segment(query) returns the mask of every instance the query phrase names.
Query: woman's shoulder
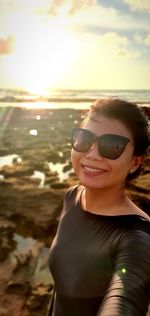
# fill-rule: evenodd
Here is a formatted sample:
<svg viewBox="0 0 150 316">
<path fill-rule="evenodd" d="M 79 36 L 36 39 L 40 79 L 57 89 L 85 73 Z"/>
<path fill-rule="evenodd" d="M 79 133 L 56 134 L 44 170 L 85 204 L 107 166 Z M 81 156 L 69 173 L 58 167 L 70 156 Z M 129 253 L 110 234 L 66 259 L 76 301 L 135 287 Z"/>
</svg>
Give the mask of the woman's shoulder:
<svg viewBox="0 0 150 316">
<path fill-rule="evenodd" d="M 147 212 L 143 210 L 137 205 L 132 201 L 129 198 L 128 200 L 128 204 L 125 206 L 124 210 L 125 208 L 124 212 L 127 214 L 135 215 L 142 219 L 147 221 L 150 222 L 150 216 L 146 213 Z"/>
<path fill-rule="evenodd" d="M 81 197 L 82 192 L 84 189 L 84 187 L 80 185 L 77 185 L 70 187 L 67 191 L 64 198 L 64 206 L 65 204 L 69 205 L 73 205 L 75 202 L 75 204 L 79 202 Z"/>
<path fill-rule="evenodd" d="M 146 216 L 146 213 L 142 212 L 140 213 L 135 213 L 127 214 L 123 216 L 119 216 L 120 230 L 125 233 L 123 234 L 127 239 L 134 235 L 141 235 L 141 236 L 146 233 L 147 234 L 150 236 L 150 222 L 149 217 Z"/>
<path fill-rule="evenodd" d="M 124 247 L 130 251 L 131 248 L 133 251 L 133 253 L 135 249 L 140 249 L 141 254 L 142 253 L 146 251 L 147 247 L 149 247 L 149 254 L 150 257 L 150 249 L 149 244 L 150 246 L 150 221 L 142 214 L 131 214 L 124 217 L 124 223 L 122 223 L 122 232 L 120 236 L 120 244 Z"/>
<path fill-rule="evenodd" d="M 121 233 L 119 234 L 119 238 L 116 246 L 119 252 L 120 253 L 125 252 L 126 254 L 130 254 L 135 257 L 135 256 L 144 258 L 146 255 L 147 257 L 150 265 L 150 223 L 147 219 L 142 216 L 136 215 L 132 214 L 134 215 L 125 216 L 124 220 L 124 224 L 121 220 L 122 229 L 120 229 Z"/>
<path fill-rule="evenodd" d="M 72 199 L 72 197 L 77 195 L 78 194 L 82 192 L 83 188 L 81 185 L 77 185 L 70 187 L 67 191 L 65 195 L 66 200 L 67 199 L 71 197 Z"/>
<path fill-rule="evenodd" d="M 75 197 L 80 198 L 80 196 L 82 193 L 84 189 L 84 187 L 82 185 L 78 184 L 78 185 L 73 186 L 69 188 L 66 192 L 65 197 L 65 199 L 67 199 Z"/>
<path fill-rule="evenodd" d="M 135 213 L 140 217 L 144 219 L 149 222 L 150 222 L 150 216 L 144 211 L 138 207 L 135 207 Z"/>
</svg>

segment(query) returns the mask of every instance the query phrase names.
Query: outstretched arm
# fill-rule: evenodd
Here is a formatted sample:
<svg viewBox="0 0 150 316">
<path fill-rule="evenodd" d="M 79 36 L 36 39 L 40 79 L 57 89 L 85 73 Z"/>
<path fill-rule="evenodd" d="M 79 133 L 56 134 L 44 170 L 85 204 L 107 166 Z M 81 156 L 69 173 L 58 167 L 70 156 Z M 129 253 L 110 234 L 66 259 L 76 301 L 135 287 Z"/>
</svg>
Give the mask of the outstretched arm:
<svg viewBox="0 0 150 316">
<path fill-rule="evenodd" d="M 106 294 L 102 304 L 96 316 L 146 316 L 147 311 L 150 300 L 150 235 L 141 231 L 135 231 L 125 235 L 119 243 L 118 249 L 116 254 L 114 260 L 115 271 Z"/>
</svg>

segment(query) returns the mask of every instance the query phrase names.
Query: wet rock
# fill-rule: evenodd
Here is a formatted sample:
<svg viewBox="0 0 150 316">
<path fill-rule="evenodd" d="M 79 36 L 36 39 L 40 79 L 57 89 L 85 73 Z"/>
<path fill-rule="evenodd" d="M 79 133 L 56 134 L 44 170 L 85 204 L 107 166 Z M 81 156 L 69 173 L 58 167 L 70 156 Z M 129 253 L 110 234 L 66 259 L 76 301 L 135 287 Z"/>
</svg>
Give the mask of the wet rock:
<svg viewBox="0 0 150 316">
<path fill-rule="evenodd" d="M 72 163 L 71 162 L 69 163 L 63 167 L 63 172 L 66 172 L 72 169 Z"/>
<path fill-rule="evenodd" d="M 53 183 L 53 180 L 57 181 L 59 178 L 59 173 L 56 171 L 51 171 L 50 169 L 46 171 L 45 174 L 46 179 L 50 179 L 49 180 L 51 179 Z"/>
<path fill-rule="evenodd" d="M 57 181 L 59 181 L 59 177 L 57 176 L 58 177 L 53 176 L 55 177 L 51 176 L 50 177 L 46 177 L 44 182 L 44 186 L 49 185 L 50 186 Z"/>
<path fill-rule="evenodd" d="M 47 309 L 48 304 L 51 296 L 51 291 L 53 288 L 53 283 L 49 282 L 49 284 L 42 284 L 44 283 L 36 284 L 34 281 L 34 272 L 37 268 L 38 262 L 38 258 L 42 248 L 43 250 L 43 244 L 39 242 L 35 242 L 26 252 L 14 252 L 13 256 L 1 263 L 0 268 L 0 277 L 1 281 L 0 294 L 0 315 L 8 315 L 29 316 L 33 315 L 37 316 L 46 315 Z"/>
<path fill-rule="evenodd" d="M 9 181 L 3 180 L 0 181 L 0 195 L 4 197 L 0 202 L 0 213 L 4 215 L 9 210 L 9 219 L 12 213 L 12 220 L 16 219 L 14 220 L 20 225 L 25 223 L 32 232 L 39 235 L 46 232 L 50 234 L 50 229 L 53 225 L 55 226 L 57 222 L 57 218 L 62 206 L 64 192 L 57 190 L 57 192 L 51 189 L 45 188 L 36 188 L 33 184 L 27 185 L 18 185 L 17 180 L 15 184 L 14 179 L 9 179 Z"/>
<path fill-rule="evenodd" d="M 15 230 L 15 224 L 10 221 L 3 218 L 0 218 L 0 261 L 3 261 L 9 254 L 12 251 L 13 247 L 13 234 Z"/>
<path fill-rule="evenodd" d="M 56 148 L 56 151 L 54 151 L 49 153 L 47 158 L 48 160 L 49 161 L 55 163 L 57 162 L 64 163 L 65 161 L 64 157 L 60 155 L 59 150 L 58 152 Z M 60 148 L 59 149 L 60 151 Z"/>
<path fill-rule="evenodd" d="M 21 283 L 12 281 L 9 281 L 6 288 L 6 292 L 10 294 L 18 294 L 24 297 L 24 296 L 26 297 L 31 295 L 32 288 L 30 282 L 25 280 L 23 281 L 25 282 Z"/>
<path fill-rule="evenodd" d="M 26 303 L 26 305 L 32 313 L 32 315 L 40 316 L 43 315 L 45 316 L 47 311 L 47 306 L 49 302 L 50 298 L 50 291 L 51 291 L 53 287 L 51 286 L 45 286 L 41 284 L 34 289 L 33 289 L 31 294 L 29 298 Z"/>
<path fill-rule="evenodd" d="M 69 187 L 69 183 L 65 182 L 54 182 L 56 183 L 51 183 L 51 188 L 54 189 L 64 189 Z"/>
<path fill-rule="evenodd" d="M 49 171 L 48 169 L 45 173 L 45 178 L 44 185 L 48 185 L 52 186 L 50 185 L 56 182 L 59 182 L 59 175 L 57 171 L 54 172 L 49 169 Z"/>
<path fill-rule="evenodd" d="M 150 177 L 149 173 L 145 173 L 147 174 L 139 175 L 139 177 L 132 182 L 132 188 L 134 185 L 134 189 L 140 192 L 144 192 L 147 193 L 149 198 L 150 198 Z"/>
<path fill-rule="evenodd" d="M 24 176 L 22 177 L 15 178 L 11 177 L 5 178 L 0 179 L 0 188 L 2 185 L 6 188 L 10 188 L 12 185 L 12 187 L 18 185 L 16 186 L 21 186 L 28 185 L 34 187 L 39 185 L 41 181 L 39 178 L 33 178 L 28 176 Z"/>
<path fill-rule="evenodd" d="M 1 260 L 0 265 L 0 295 L 2 290 L 3 291 L 6 290 L 6 289 L 8 285 L 11 281 L 12 276 L 14 271 L 15 271 L 17 263 L 16 259 L 12 253 L 8 256 L 4 258 L 6 259 L 2 261 Z M 1 303 L 0 305 L 1 307 Z M 1 316 L 1 312 L 0 314 Z"/>
<path fill-rule="evenodd" d="M 9 155 L 9 149 L 8 148 L 4 148 L 4 147 L 0 149 L 0 156 L 4 156 Z"/>
<path fill-rule="evenodd" d="M 24 165 L 22 163 L 18 163 L 8 166 L 6 165 L 1 168 L 0 171 L 1 174 L 4 175 L 5 178 L 12 177 L 19 177 L 28 175 L 32 175 L 32 174 L 34 170 L 35 169 L 30 166 Z"/>
<path fill-rule="evenodd" d="M 68 176 L 67 182 L 69 183 L 69 187 L 74 186 L 79 184 L 79 180 L 75 173 L 74 172 L 70 172 Z"/>
<path fill-rule="evenodd" d="M 41 181 L 41 179 L 35 177 L 33 178 L 34 177 L 25 176 L 21 178 L 20 181 L 21 182 L 23 183 L 19 183 L 25 185 L 32 184 L 34 186 L 39 186 L 39 185 Z M 17 183 L 18 185 L 18 182 Z"/>
<path fill-rule="evenodd" d="M 35 170 L 44 171 L 42 170 L 48 169 L 48 166 L 46 161 L 48 156 L 48 149 L 41 149 L 38 148 L 34 149 L 29 149 L 24 151 L 22 155 L 22 158 L 23 162 L 27 164 Z"/>
</svg>

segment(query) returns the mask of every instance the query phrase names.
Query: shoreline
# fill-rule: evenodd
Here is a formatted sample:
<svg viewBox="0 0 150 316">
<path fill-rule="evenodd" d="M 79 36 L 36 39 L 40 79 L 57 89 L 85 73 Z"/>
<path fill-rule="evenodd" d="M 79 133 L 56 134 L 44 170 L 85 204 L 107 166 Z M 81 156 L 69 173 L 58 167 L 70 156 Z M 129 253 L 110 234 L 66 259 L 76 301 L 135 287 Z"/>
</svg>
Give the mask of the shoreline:
<svg viewBox="0 0 150 316">
<path fill-rule="evenodd" d="M 54 102 L 55 103 L 77 103 L 75 102 L 80 103 L 84 102 L 87 103 L 96 101 L 98 98 L 86 97 L 80 98 L 82 97 L 77 98 L 59 97 L 54 97 L 46 99 L 44 98 L 31 99 L 23 100 L 25 99 L 19 100 L 14 98 L 13 100 L 11 97 L 10 101 L 8 98 L 5 100 L 0 99 L 0 106 L 4 106 L 2 105 L 8 103 L 8 107 L 9 105 L 10 107 L 12 102 L 12 107 L 15 103 L 17 106 L 21 103 L 39 103 L 39 102 L 47 104 L 48 103 Z M 150 100 L 136 100 L 132 101 L 131 99 L 131 102 L 136 103 L 141 105 L 142 104 L 150 104 Z M 126 100 L 128 99 L 126 98 L 125 98 L 113 95 L 115 96 L 112 97 L 120 98 Z M 99 96 L 99 98 L 105 98 L 107 98 L 103 96 L 101 97 Z"/>
</svg>

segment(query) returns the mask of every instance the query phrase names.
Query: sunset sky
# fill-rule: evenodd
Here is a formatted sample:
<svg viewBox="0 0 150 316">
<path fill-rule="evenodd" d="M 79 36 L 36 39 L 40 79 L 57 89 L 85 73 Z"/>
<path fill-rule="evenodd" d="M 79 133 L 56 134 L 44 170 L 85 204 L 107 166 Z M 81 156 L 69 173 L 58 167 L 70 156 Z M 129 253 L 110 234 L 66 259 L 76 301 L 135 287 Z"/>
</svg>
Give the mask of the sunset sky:
<svg viewBox="0 0 150 316">
<path fill-rule="evenodd" d="M 48 89 L 58 88 L 75 89 L 150 89 L 150 0 L 35 0 L 0 0 L 0 88 L 16 88 L 25 89 L 31 92 L 43 93 Z"/>
</svg>

